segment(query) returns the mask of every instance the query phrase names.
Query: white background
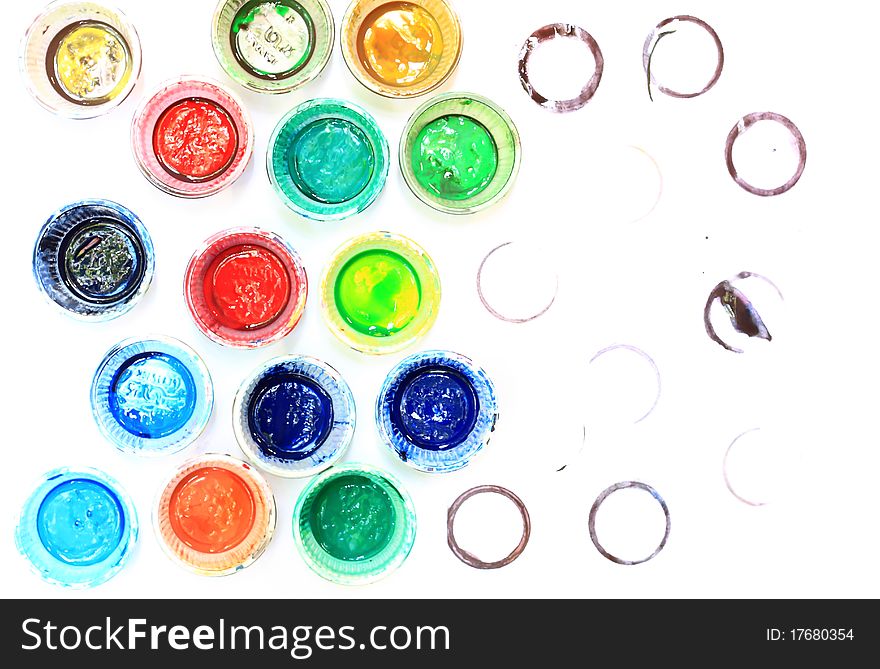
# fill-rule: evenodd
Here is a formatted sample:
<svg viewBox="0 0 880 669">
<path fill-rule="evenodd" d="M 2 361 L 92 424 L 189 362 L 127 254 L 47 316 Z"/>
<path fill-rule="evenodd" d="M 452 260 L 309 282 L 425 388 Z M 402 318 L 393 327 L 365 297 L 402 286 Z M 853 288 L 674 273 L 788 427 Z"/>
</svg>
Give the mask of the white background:
<svg viewBox="0 0 880 669">
<path fill-rule="evenodd" d="M 466 44 L 459 67 L 442 89 L 484 93 L 510 112 L 522 135 L 523 163 L 516 185 L 506 201 L 478 215 L 453 219 L 424 207 L 407 191 L 395 159 L 385 190 L 368 211 L 340 223 L 317 224 L 296 218 L 273 194 L 265 172 L 266 142 L 275 123 L 292 106 L 312 97 L 333 96 L 355 101 L 377 117 L 395 156 L 403 123 L 423 99 L 390 102 L 364 90 L 349 73 L 336 46 L 325 74 L 305 88 L 276 98 L 247 92 L 228 79 L 214 59 L 209 38 L 213 0 L 118 0 L 141 34 L 144 60 L 142 80 L 128 101 L 107 116 L 81 122 L 58 119 L 29 99 L 17 71 L 17 41 L 43 4 L 32 0 L 8 4 L 0 60 L 3 129 L 4 467 L 0 497 L 0 574 L 3 597 L 479 597 L 878 596 L 878 500 L 876 260 L 877 247 L 876 17 L 865 3 L 838 2 L 832 15 L 813 3 L 742 1 L 735 3 L 457 0 Z M 414 550 L 401 569 L 380 583 L 358 588 L 331 585 L 309 571 L 295 550 L 290 529 L 292 509 L 304 482 L 269 477 L 278 505 L 278 530 L 266 553 L 250 568 L 221 580 L 191 575 L 162 554 L 151 529 L 152 505 L 160 482 L 185 459 L 210 450 L 240 455 L 231 430 L 231 404 L 238 385 L 254 367 L 273 356 L 292 352 L 314 355 L 337 367 L 353 388 L 360 419 L 347 460 L 373 463 L 397 475 L 414 497 L 419 527 Z M 195 246 L 215 231 L 237 225 L 259 225 L 285 235 L 303 256 L 312 284 L 304 320 L 286 340 L 262 350 L 236 352 L 211 343 L 199 333 L 186 312 L 181 290 L 184 267 Z M 489 370 L 498 387 L 502 414 L 492 444 L 462 472 L 444 476 L 418 475 L 393 459 L 379 443 L 372 415 L 376 393 L 386 373 L 406 352 L 443 347 L 469 355 Z M 176 456 L 145 460 L 119 453 L 97 432 L 87 403 L 90 379 L 105 350 L 125 336 L 165 333 L 188 342 L 204 357 L 215 381 L 216 406 L 208 431 L 192 446 Z M 61 205 L 87 197 L 109 197 L 136 211 L 153 235 L 158 271 L 146 298 L 126 316 L 104 324 L 80 324 L 58 313 L 40 298 L 29 269 L 35 236 L 47 216 Z M 322 322 L 316 287 L 332 251 L 348 237 L 379 229 L 401 232 L 421 243 L 435 259 L 443 281 L 443 302 L 436 326 L 414 349 L 387 357 L 362 356 L 338 343 Z M 247 171 L 230 189 L 204 200 L 184 201 L 158 192 L 137 170 L 129 146 L 129 121 L 138 102 L 164 80 L 183 74 L 207 75 L 229 84 L 245 102 L 256 128 L 255 154 Z M 101 468 L 120 480 L 135 500 L 142 531 L 133 559 L 113 580 L 87 593 L 71 592 L 42 583 L 16 553 L 12 533 L 21 504 L 45 470 L 75 463 Z M 578 24 L 595 36 L 605 56 L 605 74 L 593 101 L 580 111 L 558 116 L 536 106 L 520 88 L 515 67 L 520 46 L 535 28 L 558 20 Z M 483 482 L 508 486 L 528 504 L 534 526 L 531 541 L 520 559 L 502 570 L 481 573 L 458 562 L 445 545 L 445 509 L 461 491 Z M 647 96 L 640 54 L 645 37 L 661 18 L 692 12 L 714 26 L 725 45 L 726 65 L 717 87 L 691 101 Z M 799 126 L 809 147 L 806 171 L 794 190 L 775 198 L 756 198 L 733 184 L 723 163 L 724 138 L 738 118 L 751 111 L 782 112 Z M 669 543 L 654 561 L 635 567 L 616 566 L 599 555 L 586 534 L 588 509 L 604 487 L 628 478 L 646 481 L 665 497 L 673 517 Z M 475 289 L 476 268 L 488 249 L 511 239 L 541 243 L 555 259 L 561 279 L 557 302 L 544 317 L 524 326 L 497 321 L 481 307 Z M 767 322 L 775 341 L 738 357 L 710 341 L 702 328 L 702 307 L 713 285 L 744 269 L 771 277 L 785 295 L 784 320 Z M 785 454 L 771 485 L 775 503 L 753 509 L 734 498 L 723 484 L 722 457 L 733 437 L 756 426 L 769 454 Z M 653 154 L 663 174 L 663 197 L 649 217 L 632 224 L 616 223 L 613 208 L 596 206 L 610 191 L 643 198 L 643 182 L 609 181 L 601 157 L 633 143 Z M 617 378 L 633 395 L 596 392 L 587 362 L 597 350 L 624 342 L 647 350 L 661 370 L 663 391 L 655 411 L 640 424 L 598 419 L 638 409 L 651 384 L 638 367 L 619 366 Z M 469 547 L 495 558 L 516 543 L 516 519 L 502 503 L 479 508 L 499 517 L 469 514 L 485 528 L 471 531 Z M 589 422 L 585 447 L 560 474 L 553 470 L 579 449 L 583 423 Z M 637 538 L 657 533 L 656 526 L 635 524 Z M 330 1 L 338 25 L 347 3 Z M 625 523 L 605 525 L 609 542 Z M 761 475 L 761 460 L 745 474 Z"/>
</svg>

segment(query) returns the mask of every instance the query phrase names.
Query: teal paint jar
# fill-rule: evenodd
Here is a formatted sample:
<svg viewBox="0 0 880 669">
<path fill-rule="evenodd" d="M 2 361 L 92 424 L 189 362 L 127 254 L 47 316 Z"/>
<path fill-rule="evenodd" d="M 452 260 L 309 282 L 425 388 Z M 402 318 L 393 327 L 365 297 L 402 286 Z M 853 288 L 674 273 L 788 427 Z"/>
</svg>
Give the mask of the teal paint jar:
<svg viewBox="0 0 880 669">
<path fill-rule="evenodd" d="M 362 211 L 376 199 L 385 185 L 389 167 L 389 152 L 388 143 L 373 117 L 356 105 L 337 99 L 315 99 L 298 105 L 280 120 L 270 139 L 267 155 L 267 169 L 270 181 L 277 194 L 289 208 L 306 218 L 322 221 L 343 219 Z"/>
</svg>

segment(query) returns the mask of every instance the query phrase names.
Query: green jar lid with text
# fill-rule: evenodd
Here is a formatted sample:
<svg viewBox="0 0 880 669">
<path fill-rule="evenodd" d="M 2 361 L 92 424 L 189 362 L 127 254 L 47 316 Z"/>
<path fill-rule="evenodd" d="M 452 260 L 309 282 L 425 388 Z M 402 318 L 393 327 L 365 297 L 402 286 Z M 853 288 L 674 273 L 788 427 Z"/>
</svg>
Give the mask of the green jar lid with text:
<svg viewBox="0 0 880 669">
<path fill-rule="evenodd" d="M 212 45 L 219 63 L 231 78 L 252 91 L 263 93 L 283 93 L 296 89 L 317 77 L 328 63 L 334 40 L 334 19 L 326 0 L 220 0 L 214 14 L 212 24 Z"/>
</svg>

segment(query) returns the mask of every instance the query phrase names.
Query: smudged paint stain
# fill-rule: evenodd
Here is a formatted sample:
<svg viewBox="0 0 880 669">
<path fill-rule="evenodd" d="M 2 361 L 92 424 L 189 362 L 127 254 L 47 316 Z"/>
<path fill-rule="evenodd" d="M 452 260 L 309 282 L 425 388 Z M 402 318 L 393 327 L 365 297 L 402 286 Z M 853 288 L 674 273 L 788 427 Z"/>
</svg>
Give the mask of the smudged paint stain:
<svg viewBox="0 0 880 669">
<path fill-rule="evenodd" d="M 733 346 L 723 340 L 716 332 L 710 316 L 712 306 L 717 299 L 730 319 L 731 324 L 736 331 L 751 337 L 772 341 L 772 336 L 763 320 L 752 302 L 741 290 L 734 286 L 733 282 L 746 279 L 752 277 L 760 279 L 770 284 L 782 299 L 782 294 L 772 281 L 756 273 L 744 271 L 739 273 L 735 277 L 723 281 L 716 285 L 710 294 L 705 305 L 703 317 L 706 331 L 710 338 L 727 350 L 740 354 L 744 350 Z"/>
</svg>

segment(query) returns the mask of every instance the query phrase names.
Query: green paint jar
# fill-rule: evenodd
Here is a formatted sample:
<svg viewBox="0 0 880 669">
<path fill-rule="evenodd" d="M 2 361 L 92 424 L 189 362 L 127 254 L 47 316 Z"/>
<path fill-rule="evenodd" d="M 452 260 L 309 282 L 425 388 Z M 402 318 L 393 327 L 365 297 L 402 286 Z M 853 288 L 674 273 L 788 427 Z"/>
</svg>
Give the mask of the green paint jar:
<svg viewBox="0 0 880 669">
<path fill-rule="evenodd" d="M 300 494 L 293 515 L 293 534 L 298 551 L 309 567 L 323 578 L 342 584 L 362 584 L 376 581 L 398 568 L 407 558 L 415 541 L 416 527 L 415 511 L 410 497 L 396 480 L 388 474 L 367 465 L 345 464 L 331 469 L 312 480 Z"/>
<path fill-rule="evenodd" d="M 328 327 L 344 343 L 361 352 L 376 354 L 395 352 L 409 346 L 429 330 L 437 317 L 441 293 L 439 276 L 431 259 L 424 250 L 408 238 L 386 232 L 376 232 L 351 239 L 335 252 L 322 278 L 321 290 L 323 315 Z"/>
<path fill-rule="evenodd" d="M 216 8 L 212 23 L 212 45 L 219 63 L 231 78 L 248 89 L 262 93 L 284 93 L 304 85 L 319 75 L 329 60 L 334 40 L 334 20 L 326 0 L 221 0 Z"/>
<path fill-rule="evenodd" d="M 333 99 L 316 99 L 300 104 L 281 119 L 270 138 L 267 156 L 267 170 L 273 188 L 287 206 L 304 217 L 316 220 L 339 220 L 360 212 L 372 203 L 384 187 L 389 167 L 389 151 L 387 141 L 372 116 L 356 105 Z"/>
<path fill-rule="evenodd" d="M 400 143 L 399 161 L 404 178 L 411 191 L 421 200 L 433 208 L 446 213 L 459 214 L 473 213 L 487 207 L 501 199 L 510 190 L 519 167 L 521 148 L 518 132 L 509 116 L 499 107 L 487 99 L 474 94 L 448 93 L 433 98 L 413 113 L 406 125 Z"/>
</svg>

